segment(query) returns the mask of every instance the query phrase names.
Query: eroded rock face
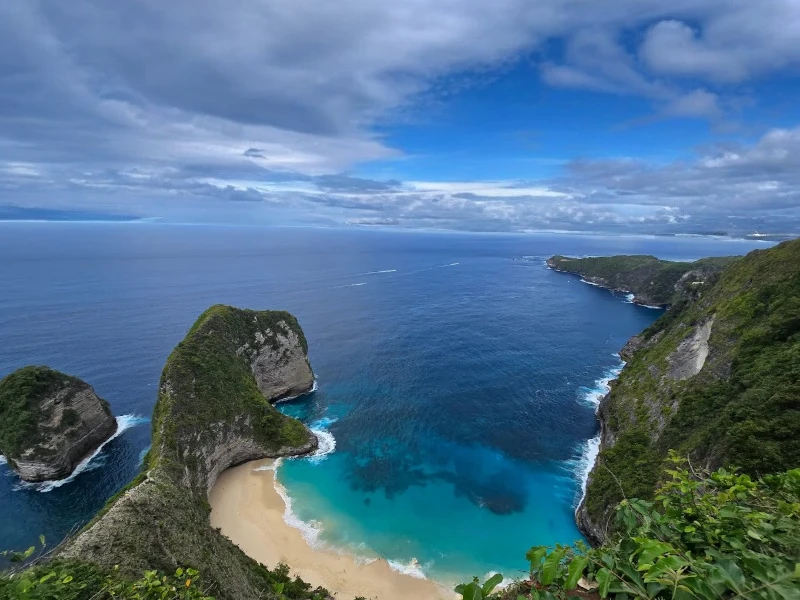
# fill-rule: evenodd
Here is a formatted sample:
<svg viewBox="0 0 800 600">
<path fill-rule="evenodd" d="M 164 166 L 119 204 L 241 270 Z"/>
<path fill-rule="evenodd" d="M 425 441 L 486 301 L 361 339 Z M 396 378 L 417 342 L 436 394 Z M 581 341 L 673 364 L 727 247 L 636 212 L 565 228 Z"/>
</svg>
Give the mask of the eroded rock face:
<svg viewBox="0 0 800 600">
<path fill-rule="evenodd" d="M 256 333 L 257 348 L 251 363 L 252 369 L 259 389 L 264 396 L 272 401 L 300 395 L 311 390 L 314 384 L 314 376 L 298 335 L 286 323 L 280 322 L 272 341 L 260 332 Z"/>
<path fill-rule="evenodd" d="M 684 380 L 695 376 L 702 370 L 709 353 L 709 341 L 714 321 L 713 316 L 696 326 L 691 335 L 686 338 L 668 358 L 669 367 L 668 376 L 674 380 Z"/>
<path fill-rule="evenodd" d="M 117 423 L 107 402 L 97 396 L 91 386 L 81 380 L 44 367 L 26 367 L 11 374 L 0 383 L 0 416 L 5 422 L 4 430 L 0 434 L 0 449 L 8 460 L 9 465 L 23 480 L 33 482 L 63 479 L 71 474 L 79 463 L 88 457 L 117 431 Z"/>
</svg>

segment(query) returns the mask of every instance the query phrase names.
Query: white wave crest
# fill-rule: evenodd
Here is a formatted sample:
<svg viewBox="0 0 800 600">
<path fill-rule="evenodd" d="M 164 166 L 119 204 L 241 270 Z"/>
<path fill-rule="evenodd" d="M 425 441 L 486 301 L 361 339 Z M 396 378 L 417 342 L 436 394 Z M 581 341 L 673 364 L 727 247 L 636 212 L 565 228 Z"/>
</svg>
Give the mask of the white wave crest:
<svg viewBox="0 0 800 600">
<path fill-rule="evenodd" d="M 353 287 L 364 286 L 368 284 L 365 282 L 358 282 L 360 283 L 355 283 L 336 286 L 335 286 L 331 289 L 336 289 Z"/>
<path fill-rule="evenodd" d="M 625 302 L 631 304 L 635 303 L 634 302 L 635 295 L 631 293 L 625 295 Z"/>
<path fill-rule="evenodd" d="M 599 435 L 586 441 L 583 446 L 579 455 L 571 461 L 571 469 L 580 482 L 580 497 L 576 499 L 575 507 L 576 509 L 585 496 L 589 475 L 594 466 L 596 460 L 599 453 L 600 443 L 600 437 Z"/>
<path fill-rule="evenodd" d="M 566 461 L 566 467 L 580 483 L 580 495 L 576 500 L 576 508 L 584 498 L 590 472 L 593 468 L 599 452 L 600 444 L 600 436 L 598 435 L 584 442 L 579 449 L 575 458 Z M 581 399 L 584 403 L 594 407 L 597 412 L 602 399 L 611 389 L 610 383 L 619 376 L 626 363 L 620 359 L 618 354 L 613 355 L 619 360 L 619 364 L 606 370 L 603 377 L 597 380 L 592 388 L 583 387 L 579 389 L 582 393 Z"/>
<path fill-rule="evenodd" d="M 402 574 L 410 576 L 419 579 L 427 579 L 426 575 L 422 567 L 429 569 L 432 565 L 432 561 L 423 566 L 413 556 L 410 561 L 406 564 L 396 560 L 387 560 L 390 567 L 394 570 Z"/>
<path fill-rule="evenodd" d="M 317 437 L 319 444 L 317 450 L 307 459 L 313 463 L 320 463 L 329 455 L 335 451 L 336 443 L 335 437 L 329 431 L 322 429 L 318 429 L 312 428 L 311 430 Z"/>
<path fill-rule="evenodd" d="M 303 538 L 312 548 L 317 549 L 324 547 L 324 543 L 319 539 L 324 529 L 322 524 L 317 521 L 312 521 L 306 522 L 299 518 L 293 511 L 293 502 L 286 489 L 278 480 L 277 476 L 277 472 L 283 460 L 282 458 L 278 458 L 272 464 L 253 469 L 258 472 L 272 471 L 274 488 L 284 502 L 285 508 L 283 516 L 284 522 L 289 526 L 299 530 Z"/>
<path fill-rule="evenodd" d="M 398 270 L 394 269 L 388 269 L 386 270 L 380 270 L 367 272 L 358 274 L 357 276 L 364 276 L 368 275 L 381 274 L 394 273 Z"/>
<path fill-rule="evenodd" d="M 7 460 L 4 455 L 0 455 L 0 465 L 4 465 L 7 464 Z"/>
<path fill-rule="evenodd" d="M 41 492 L 50 492 L 72 481 L 83 472 L 89 470 L 103 466 L 103 463 L 99 463 L 95 462 L 96 466 L 92 464 L 101 453 L 107 444 L 118 437 L 127 430 L 138 425 L 149 422 L 150 419 L 134 415 L 123 415 L 116 417 L 117 425 L 117 431 L 109 439 L 104 442 L 88 457 L 78 464 L 72 473 L 66 478 L 58 480 L 39 482 L 21 482 L 14 487 L 15 490 L 24 489 L 29 489 Z"/>
<path fill-rule="evenodd" d="M 307 391 L 301 393 L 296 395 L 282 398 L 274 402 L 274 404 L 278 404 L 296 399 L 315 392 L 318 390 L 318 380 L 315 378 L 313 382 L 312 388 Z"/>
<path fill-rule="evenodd" d="M 582 394 L 582 400 L 597 409 L 602 399 L 610 390 L 610 383 L 618 377 L 625 365 L 625 361 L 620 361 L 620 364 L 607 370 L 603 377 L 597 380 L 592 388 L 583 387 L 579 388 Z"/>
</svg>

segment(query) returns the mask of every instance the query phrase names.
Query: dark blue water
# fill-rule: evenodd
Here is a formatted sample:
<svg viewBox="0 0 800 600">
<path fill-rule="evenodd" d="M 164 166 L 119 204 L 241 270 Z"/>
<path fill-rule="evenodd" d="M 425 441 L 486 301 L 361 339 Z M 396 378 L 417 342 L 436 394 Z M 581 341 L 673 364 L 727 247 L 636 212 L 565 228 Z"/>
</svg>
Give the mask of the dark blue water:
<svg viewBox="0 0 800 600">
<path fill-rule="evenodd" d="M 414 556 L 428 574 L 444 579 L 524 567 L 524 551 L 533 544 L 573 541 L 580 536 L 573 523 L 573 508 L 580 489 L 580 459 L 596 430 L 592 393 L 621 364 L 615 354 L 629 337 L 647 326 L 659 313 L 545 268 L 542 260 L 552 254 L 650 253 L 673 259 L 745 253 L 757 243 L 693 239 L 543 235 L 513 236 L 115 224 L 0 224 L 0 377 L 25 364 L 46 364 L 86 379 L 111 405 L 126 427 L 83 472 L 61 486 L 22 486 L 5 465 L 0 465 L 0 547 L 26 548 L 43 532 L 52 543 L 89 519 L 104 501 L 136 474 L 151 433 L 147 424 L 164 360 L 198 315 L 211 304 L 221 302 L 244 307 L 288 309 L 298 317 L 306 333 L 319 386 L 318 392 L 280 407 L 336 439 L 335 451 L 320 460 L 285 461 L 278 472 L 311 541 L 343 546 L 365 556 L 383 555 L 405 565 Z"/>
</svg>

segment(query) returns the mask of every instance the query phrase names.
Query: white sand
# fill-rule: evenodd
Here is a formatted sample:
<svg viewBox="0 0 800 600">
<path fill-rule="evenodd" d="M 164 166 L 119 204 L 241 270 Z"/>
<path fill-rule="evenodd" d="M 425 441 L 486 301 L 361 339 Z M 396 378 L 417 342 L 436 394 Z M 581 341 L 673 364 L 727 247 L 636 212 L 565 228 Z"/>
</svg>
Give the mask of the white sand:
<svg viewBox="0 0 800 600">
<path fill-rule="evenodd" d="M 314 586 L 322 586 L 344 600 L 349 600 L 361 596 L 374 600 L 451 600 L 455 595 L 431 580 L 417 578 L 394 571 L 384 559 L 360 565 L 352 556 L 322 549 L 313 549 L 304 539 L 299 530 L 288 525 L 284 520 L 285 503 L 274 487 L 274 471 L 255 471 L 256 468 L 271 465 L 273 461 L 263 460 L 244 464 L 226 471 L 220 476 L 211 492 L 209 500 L 212 508 L 211 523 L 236 544 L 250 557 L 273 569 L 281 561 L 289 565 L 293 575 L 297 575 Z"/>
</svg>

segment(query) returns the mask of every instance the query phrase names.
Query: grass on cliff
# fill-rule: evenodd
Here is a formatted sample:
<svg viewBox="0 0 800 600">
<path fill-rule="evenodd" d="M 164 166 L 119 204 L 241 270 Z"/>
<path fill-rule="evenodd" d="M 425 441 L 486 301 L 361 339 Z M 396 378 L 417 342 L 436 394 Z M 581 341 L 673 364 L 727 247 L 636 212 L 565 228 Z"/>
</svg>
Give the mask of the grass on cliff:
<svg viewBox="0 0 800 600">
<path fill-rule="evenodd" d="M 698 465 L 714 467 L 734 465 L 753 477 L 790 469 L 800 465 L 800 240 L 750 254 L 725 271 L 714 286 L 694 300 L 677 304 L 643 334 L 652 344 L 636 353 L 614 384 L 605 414 L 617 438 L 614 446 L 603 451 L 589 484 L 585 503 L 591 517 L 601 526 L 608 520 L 609 508 L 625 497 L 651 498 L 658 484 L 665 476 L 664 461 L 670 449 L 675 449 Z M 673 381 L 663 378 L 668 366 L 667 357 L 696 326 L 714 315 L 710 344 L 710 354 L 701 373 L 685 381 Z M 659 416 L 666 423 L 660 435 L 654 437 Z"/>
<path fill-rule="evenodd" d="M 285 335 L 290 329 L 298 336 L 303 349 L 307 352 L 307 342 L 295 318 L 289 312 L 244 310 L 222 305 L 215 305 L 203 313 L 169 357 L 162 375 L 159 401 L 154 421 L 154 433 L 161 432 L 165 417 L 169 416 L 164 428 L 165 442 L 171 446 L 191 438 L 193 434 L 203 433 L 209 423 L 230 422 L 242 415 L 252 415 L 254 433 L 258 441 L 268 448 L 297 447 L 307 442 L 309 434 L 301 423 L 277 411 L 258 389 L 248 358 L 242 351 L 242 340 L 253 340 L 258 332 L 282 331 Z M 266 343 L 278 347 L 277 337 L 267 336 Z"/>
<path fill-rule="evenodd" d="M 27 366 L 15 371 L 0 381 L 0 452 L 10 458 L 18 457 L 24 445 L 32 445 L 38 438 L 37 425 L 42 417 L 39 407 L 39 402 L 50 393 L 64 385 L 82 383 L 78 379 L 43 366 Z"/>
<path fill-rule="evenodd" d="M 305 351 L 307 347 L 302 331 L 293 316 L 284 312 L 242 310 L 217 304 L 204 312 L 167 359 L 153 416 L 153 441 L 141 474 L 127 487 L 116 495 L 72 543 L 68 544 L 62 556 L 109 568 L 119 564 L 119 575 L 132 582 L 145 571 L 171 573 L 188 565 L 200 572 L 207 583 L 207 594 L 219 599 L 232 600 L 287 598 L 306 600 L 322 593 L 299 579 L 290 579 L 284 566 L 270 570 L 251 559 L 209 523 L 210 509 L 207 497 L 207 476 L 223 431 L 226 436 L 242 435 L 254 441 L 267 453 L 306 444 L 310 439 L 309 431 L 299 422 L 279 413 L 259 391 L 251 367 L 253 344 L 280 347 L 275 332 L 296 334 Z"/>
</svg>

